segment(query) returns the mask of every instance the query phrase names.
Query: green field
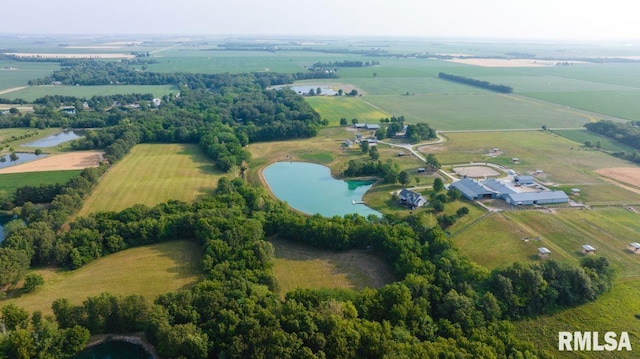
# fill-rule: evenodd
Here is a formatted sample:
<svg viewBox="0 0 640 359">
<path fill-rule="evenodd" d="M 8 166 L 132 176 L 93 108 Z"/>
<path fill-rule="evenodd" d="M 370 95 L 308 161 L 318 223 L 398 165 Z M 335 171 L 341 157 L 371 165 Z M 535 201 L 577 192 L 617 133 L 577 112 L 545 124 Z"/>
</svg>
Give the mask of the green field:
<svg viewBox="0 0 640 359">
<path fill-rule="evenodd" d="M 27 101 L 31 101 L 49 95 L 74 96 L 80 98 L 89 98 L 93 96 L 104 96 L 122 94 L 132 94 L 130 93 L 145 94 L 150 93 L 159 98 L 170 93 L 175 93 L 179 91 L 172 86 L 168 85 L 107 85 L 103 86 L 35 86 L 8 93 L 1 96 L 10 99 L 15 99 L 19 98 Z"/>
<path fill-rule="evenodd" d="M 55 268 L 32 269 L 32 272 L 42 275 L 45 280 L 45 285 L 32 294 L 21 294 L 21 285 L 9 291 L 7 299 L 0 302 L 4 305 L 10 303 L 15 303 L 31 312 L 38 310 L 46 314 L 52 314 L 51 303 L 58 298 L 67 298 L 74 304 L 79 305 L 89 296 L 96 296 L 104 292 L 119 295 L 139 294 L 152 301 L 156 296 L 168 292 L 186 289 L 203 279 L 203 274 L 200 267 L 200 246 L 192 241 L 169 241 L 163 243 L 129 249 L 101 258 L 74 271 L 67 271 Z"/>
<path fill-rule="evenodd" d="M 55 63 L 37 62 L 26 62 L 0 61 L 0 91 L 23 86 L 27 86 L 28 81 L 33 79 L 40 78 L 51 75 L 52 72 L 60 68 L 59 64 Z M 8 94 L 0 94 L 0 98 L 15 98 Z"/>
<path fill-rule="evenodd" d="M 600 142 L 602 150 L 614 152 L 621 152 L 619 151 L 630 153 L 634 151 L 635 149 L 622 143 L 618 142 L 613 139 L 591 132 L 585 129 L 579 130 L 553 130 L 554 133 L 583 145 L 587 141 L 591 141 L 595 147 L 596 142 Z"/>
<path fill-rule="evenodd" d="M 74 177 L 80 174 L 82 170 L 67 170 L 63 171 L 55 171 L 35 172 L 0 174 L 0 191 L 5 190 L 9 195 L 15 192 L 16 188 L 24 186 L 38 186 L 42 184 L 55 184 L 57 183 L 64 184 Z"/>
<path fill-rule="evenodd" d="M 85 201 L 79 215 L 102 211 L 118 211 L 139 203 L 150 206 L 169 200 L 180 200 L 189 202 L 209 192 L 214 188 L 221 174 L 217 171 L 205 155 L 194 145 L 172 144 L 142 144 L 134 147 L 121 161 L 114 165 L 100 181 L 92 193 Z"/>
<path fill-rule="evenodd" d="M 390 267 L 383 259 L 371 252 L 362 250 L 353 250 L 337 252 L 315 248 L 305 245 L 277 239 L 269 239 L 275 250 L 275 260 L 274 273 L 279 284 L 281 297 L 288 292 L 297 288 L 348 288 L 360 290 L 366 287 L 378 288 L 395 280 Z"/>
<path fill-rule="evenodd" d="M 338 126 L 341 118 L 347 119 L 347 122 L 350 126 L 352 119 L 358 119 L 359 123 L 379 123 L 380 119 L 389 118 L 389 114 L 375 107 L 359 98 L 349 97 L 323 96 L 317 96 L 313 97 L 307 97 L 306 100 L 316 111 L 320 113 L 321 118 L 329 121 L 329 126 Z"/>
</svg>

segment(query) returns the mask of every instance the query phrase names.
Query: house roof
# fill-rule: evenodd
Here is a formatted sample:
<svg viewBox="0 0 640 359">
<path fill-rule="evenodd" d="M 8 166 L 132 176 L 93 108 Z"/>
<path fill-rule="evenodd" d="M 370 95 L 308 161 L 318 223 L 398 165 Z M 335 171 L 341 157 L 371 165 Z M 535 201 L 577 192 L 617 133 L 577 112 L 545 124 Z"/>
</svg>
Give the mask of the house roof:
<svg viewBox="0 0 640 359">
<path fill-rule="evenodd" d="M 544 247 L 540 247 L 539 249 L 538 247 L 538 253 L 543 254 L 551 254 L 551 252 L 548 248 Z"/>
<path fill-rule="evenodd" d="M 533 176 L 525 175 L 518 175 L 514 177 L 514 180 L 517 182 L 532 182 L 534 181 L 534 177 Z"/>
<path fill-rule="evenodd" d="M 451 184 L 451 186 L 455 188 L 460 190 L 466 197 L 473 198 L 492 193 L 492 192 L 487 189 L 477 182 L 470 178 L 467 177 L 462 179 Z"/>
<path fill-rule="evenodd" d="M 422 196 L 418 193 L 407 189 L 402 189 L 399 193 L 399 198 L 403 199 L 408 203 L 416 206 L 426 204 L 427 200 Z M 422 201 L 422 204 L 419 203 Z"/>
<path fill-rule="evenodd" d="M 567 195 L 562 191 L 543 191 L 539 192 L 532 192 L 514 193 L 510 193 L 506 196 L 510 197 L 513 202 L 518 202 L 541 201 L 554 201 L 558 202 L 562 201 L 566 202 L 569 200 Z"/>
<path fill-rule="evenodd" d="M 587 251 L 594 251 L 596 250 L 593 246 L 589 245 L 584 245 L 581 247 Z"/>
</svg>

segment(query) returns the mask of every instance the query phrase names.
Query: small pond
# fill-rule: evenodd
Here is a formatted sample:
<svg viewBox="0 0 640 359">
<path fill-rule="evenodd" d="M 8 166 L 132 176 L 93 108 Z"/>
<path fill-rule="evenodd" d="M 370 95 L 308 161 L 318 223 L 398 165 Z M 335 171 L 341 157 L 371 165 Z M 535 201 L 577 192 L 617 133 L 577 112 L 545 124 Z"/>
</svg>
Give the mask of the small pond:
<svg viewBox="0 0 640 359">
<path fill-rule="evenodd" d="M 84 350 L 80 353 L 70 359 L 150 359 L 153 357 L 146 352 L 141 346 L 127 342 L 121 341 L 109 341 Z"/>
<path fill-rule="evenodd" d="M 371 214 L 381 217 L 380 213 L 363 204 L 352 204 L 361 200 L 364 194 L 372 185 L 373 181 L 349 181 L 337 180 L 332 177 L 329 168 L 321 165 L 301 162 L 277 162 L 263 169 L 263 176 L 275 196 L 286 202 L 294 209 L 309 214 L 318 213 L 325 217 L 340 216 L 356 213 L 365 217 Z"/>
<path fill-rule="evenodd" d="M 75 131 L 65 131 L 57 133 L 42 139 L 27 143 L 22 145 L 26 147 L 43 148 L 56 146 L 62 143 L 70 141 L 81 137 L 84 135 L 83 131 Z"/>
<path fill-rule="evenodd" d="M 339 93 L 330 88 L 320 86 L 306 85 L 297 85 L 295 86 L 288 86 L 289 88 L 298 93 L 301 94 L 306 95 L 304 94 L 309 94 L 310 90 L 313 89 L 315 93 L 319 87 L 321 90 L 321 95 L 328 95 L 332 96 L 337 94 Z"/>
<path fill-rule="evenodd" d="M 43 158 L 47 156 L 46 154 L 34 155 L 36 154 L 31 153 L 15 152 L 18 158 L 15 162 L 10 160 L 10 154 L 0 156 L 0 169 L 7 167 L 14 166 L 23 163 L 35 160 L 36 159 Z"/>
</svg>

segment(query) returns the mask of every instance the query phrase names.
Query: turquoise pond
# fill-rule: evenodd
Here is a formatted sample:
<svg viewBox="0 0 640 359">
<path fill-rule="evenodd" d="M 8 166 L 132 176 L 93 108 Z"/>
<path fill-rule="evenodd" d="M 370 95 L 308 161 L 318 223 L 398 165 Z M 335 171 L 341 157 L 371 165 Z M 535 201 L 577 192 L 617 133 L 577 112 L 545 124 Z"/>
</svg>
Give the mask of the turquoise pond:
<svg viewBox="0 0 640 359">
<path fill-rule="evenodd" d="M 370 208 L 363 204 L 353 204 L 354 201 L 361 201 L 363 196 L 372 185 L 374 181 L 348 181 L 338 180 L 332 177 L 329 168 L 321 165 L 302 162 L 277 162 L 265 168 L 262 173 L 265 180 L 274 194 L 279 199 L 288 203 L 292 208 L 307 214 L 314 214 L 318 213 L 326 217 L 341 216 L 356 213 L 365 217 L 372 215 L 380 217 L 381 213 Z"/>
</svg>

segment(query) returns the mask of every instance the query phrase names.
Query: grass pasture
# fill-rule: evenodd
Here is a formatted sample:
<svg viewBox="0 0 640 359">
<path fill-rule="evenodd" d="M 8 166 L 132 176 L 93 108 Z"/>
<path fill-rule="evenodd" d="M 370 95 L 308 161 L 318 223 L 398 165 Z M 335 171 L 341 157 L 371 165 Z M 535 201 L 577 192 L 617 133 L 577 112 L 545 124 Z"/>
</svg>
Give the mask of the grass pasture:
<svg viewBox="0 0 640 359">
<path fill-rule="evenodd" d="M 196 145 L 172 144 L 141 144 L 132 148 L 129 154 L 111 168 L 100 181 L 92 193 L 85 201 L 79 215 L 85 215 L 89 213 L 101 211 L 118 211 L 139 203 L 150 206 L 169 200 L 180 200 L 189 202 L 206 193 L 214 188 L 220 175 L 208 158 L 204 155 Z"/>
<path fill-rule="evenodd" d="M 627 250 L 626 246 L 631 242 L 637 241 L 637 234 L 640 230 L 640 214 L 629 211 L 621 207 L 611 207 L 589 210 L 567 209 L 556 210 L 552 213 L 531 210 L 511 211 L 491 214 L 468 229 L 453 237 L 454 242 L 461 252 L 476 262 L 491 269 L 517 261 L 538 261 L 537 248 L 543 246 L 549 248 L 552 253 L 551 258 L 561 261 L 568 261 L 576 263 L 584 256 L 580 251 L 581 245 L 590 244 L 596 248 L 597 254 L 608 258 L 618 273 L 618 278 L 640 278 L 640 257 Z M 541 240 L 530 240 L 537 237 Z M 531 238 L 525 242 L 523 238 Z"/>
<path fill-rule="evenodd" d="M 0 61 L 0 92 L 10 89 L 23 86 L 27 86 L 28 81 L 33 79 L 40 78 L 51 75 L 53 71 L 57 70 L 61 67 L 57 63 L 37 62 L 26 62 L 4 61 Z M 0 94 L 0 97 L 7 98 L 13 98 L 13 93 Z"/>
<path fill-rule="evenodd" d="M 629 281 L 617 282 L 611 291 L 600 296 L 597 300 L 575 308 L 566 309 L 553 314 L 515 322 L 516 329 L 514 333 L 519 339 L 535 342 L 537 348 L 542 349 L 554 357 L 563 358 L 602 358 L 606 359 L 631 358 L 638 358 L 637 347 L 640 340 L 640 334 L 637 316 L 640 312 L 640 281 Z M 600 343 L 603 344 L 602 334 L 611 331 L 619 334 L 624 331 L 628 332 L 632 348 L 632 352 L 624 351 L 601 351 L 592 353 L 578 352 L 558 351 L 558 331 L 596 331 L 600 333 Z"/>
<path fill-rule="evenodd" d="M 553 130 L 554 133 L 583 145 L 587 141 L 591 141 L 594 145 L 599 141 L 601 144 L 601 148 L 606 151 L 616 152 L 620 151 L 630 153 L 634 151 L 635 149 L 612 139 L 589 131 L 585 129 L 580 130 Z"/>
<path fill-rule="evenodd" d="M 363 250 L 353 250 L 338 252 L 315 248 L 306 245 L 278 239 L 269 239 L 275 250 L 275 260 L 274 273 L 279 283 L 281 298 L 288 292 L 297 288 L 347 288 L 359 290 L 367 287 L 378 288 L 395 280 L 390 267 L 382 258 L 369 251 Z"/>
<path fill-rule="evenodd" d="M 121 94 L 132 94 L 130 93 L 145 94 L 150 93 L 159 98 L 170 93 L 175 93 L 179 91 L 170 85 L 105 85 L 103 86 L 34 86 L 4 94 L 2 97 L 13 99 L 20 98 L 28 101 L 32 101 L 38 98 L 44 97 L 48 95 L 73 96 L 80 98 L 89 98 L 93 96 L 105 96 Z"/>
<path fill-rule="evenodd" d="M 150 300 L 163 293 L 186 289 L 203 279 L 203 274 L 200 268 L 200 246 L 195 242 L 181 240 L 128 249 L 96 260 L 74 271 L 66 271 L 55 268 L 35 268 L 32 272 L 42 275 L 45 280 L 44 286 L 30 294 L 21 294 L 21 284 L 18 289 L 10 290 L 6 300 L 0 301 L 2 305 L 14 303 L 30 312 L 38 310 L 46 314 L 52 314 L 51 303 L 58 298 L 67 298 L 74 304 L 81 304 L 88 296 L 96 296 L 104 292 L 108 292 L 114 295 L 140 294 Z"/>
<path fill-rule="evenodd" d="M 0 190 L 3 190 L 12 195 L 18 187 L 29 186 L 39 186 L 42 184 L 55 184 L 57 183 L 64 184 L 74 177 L 80 174 L 82 170 L 66 170 L 62 171 L 52 171 L 36 172 L 16 173 L 0 174 Z"/>
<path fill-rule="evenodd" d="M 305 97 L 306 101 L 320 114 L 322 119 L 327 119 L 329 122 L 329 126 L 339 126 L 341 117 L 347 119 L 347 122 L 350 126 L 353 118 L 358 119 L 359 123 L 374 123 L 378 124 L 381 119 L 390 117 L 389 114 L 373 106 L 360 98 L 349 97 L 325 96 L 316 96 L 314 97 Z"/>
</svg>

